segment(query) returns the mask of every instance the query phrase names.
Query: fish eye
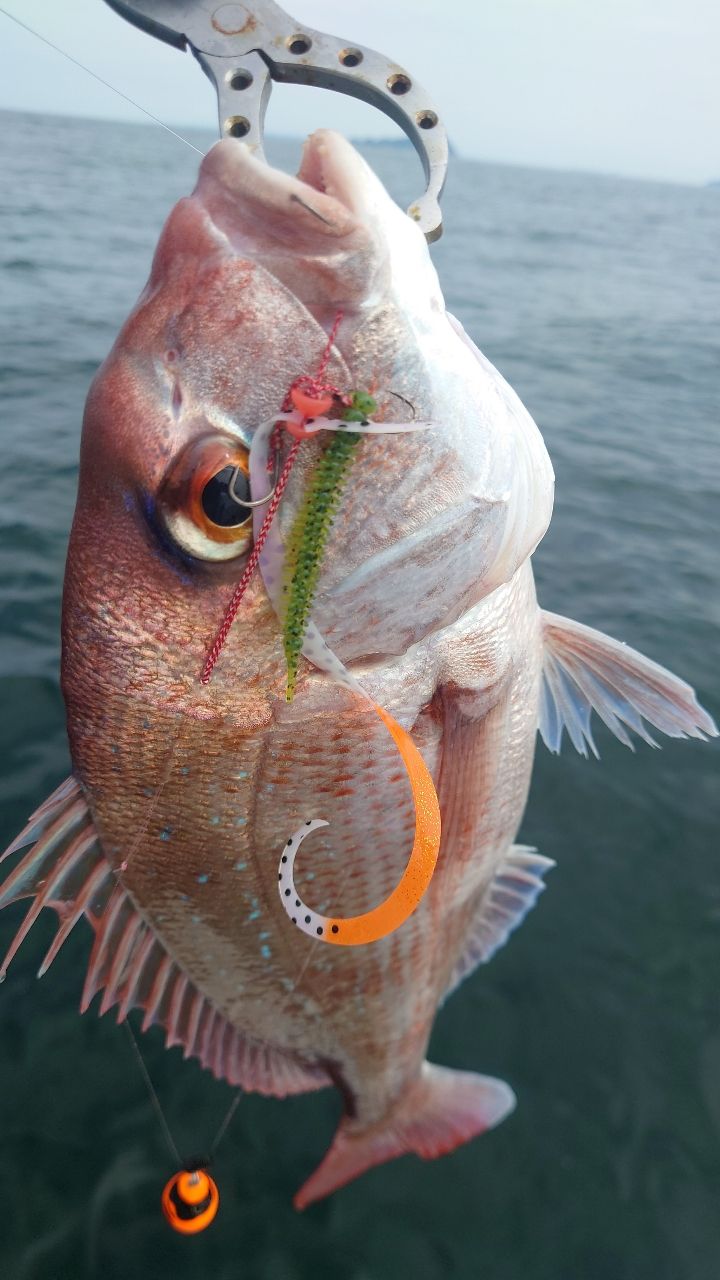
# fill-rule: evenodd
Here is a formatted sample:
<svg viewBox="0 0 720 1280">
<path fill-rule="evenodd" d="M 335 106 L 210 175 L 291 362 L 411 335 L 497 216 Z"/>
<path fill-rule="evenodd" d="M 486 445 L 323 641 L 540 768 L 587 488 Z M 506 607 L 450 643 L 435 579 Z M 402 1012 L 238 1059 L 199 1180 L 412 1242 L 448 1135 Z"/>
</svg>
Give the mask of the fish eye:
<svg viewBox="0 0 720 1280">
<path fill-rule="evenodd" d="M 158 506 L 167 529 L 175 542 L 185 551 L 199 559 L 217 561 L 232 559 L 247 551 L 252 542 L 252 517 L 249 475 L 249 452 L 241 442 L 222 435 L 214 434 L 200 437 L 189 444 L 173 462 L 160 488 Z"/>
<path fill-rule="evenodd" d="M 251 514 L 247 505 L 250 501 L 249 475 L 239 466 L 228 465 L 211 477 L 204 486 L 201 497 L 202 507 L 209 521 L 221 527 L 235 527 L 246 521 Z"/>
</svg>

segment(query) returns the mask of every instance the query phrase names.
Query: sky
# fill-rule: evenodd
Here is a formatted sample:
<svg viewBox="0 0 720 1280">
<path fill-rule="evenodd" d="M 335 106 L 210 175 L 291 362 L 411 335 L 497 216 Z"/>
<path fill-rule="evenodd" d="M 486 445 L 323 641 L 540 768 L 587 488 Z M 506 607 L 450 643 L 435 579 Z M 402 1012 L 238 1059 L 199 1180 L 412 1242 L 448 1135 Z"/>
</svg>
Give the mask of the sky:
<svg viewBox="0 0 720 1280">
<path fill-rule="evenodd" d="M 291 10 L 302 23 L 374 47 L 403 64 L 429 92 L 460 154 L 485 160 L 564 169 L 578 169 L 693 183 L 720 178 L 720 0 L 440 0 L 292 0 Z M 0 0 L 5 7 L 158 117 L 177 127 L 199 125 L 217 129 L 213 89 L 192 56 L 139 32 L 99 0 Z M 0 108 L 140 121 L 142 114 L 0 14 Z M 355 136 L 391 135 L 395 127 L 380 112 L 334 93 L 291 86 L 275 87 L 268 116 L 268 131 L 302 136 L 320 125 L 331 125 Z M 212 9 L 214 0 L 197 0 Z"/>
</svg>

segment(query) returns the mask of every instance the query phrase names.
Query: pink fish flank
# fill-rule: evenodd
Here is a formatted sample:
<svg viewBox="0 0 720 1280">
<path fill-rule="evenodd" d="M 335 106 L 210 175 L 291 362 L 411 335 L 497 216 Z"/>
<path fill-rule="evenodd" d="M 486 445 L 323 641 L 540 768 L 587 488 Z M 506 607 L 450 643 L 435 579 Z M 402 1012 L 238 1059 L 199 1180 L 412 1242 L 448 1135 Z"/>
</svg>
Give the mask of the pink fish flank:
<svg viewBox="0 0 720 1280">
<path fill-rule="evenodd" d="M 238 141 L 223 140 L 204 158 L 195 192 L 175 206 L 162 233 L 147 286 L 90 389 L 83 428 L 79 490 L 65 579 L 62 676 L 74 773 L 35 814 L 9 851 L 0 903 L 31 899 L 2 973 L 43 905 L 56 909 L 60 925 L 43 970 L 81 917 L 95 931 L 81 1007 L 101 992 L 100 1009 L 144 1009 L 144 1019 L 230 1084 L 279 1097 L 336 1085 L 346 1109 L 330 1151 L 295 1199 L 301 1208 L 371 1167 L 405 1152 L 436 1157 L 500 1122 L 515 1105 L 511 1088 L 499 1080 L 428 1064 L 424 1056 L 437 1007 L 461 980 L 503 944 L 539 895 L 550 860 L 514 842 L 527 796 L 537 728 L 555 751 L 565 730 L 580 751 L 594 750 L 590 721 L 593 708 L 623 741 L 654 727 L 669 735 L 702 737 L 716 731 L 687 685 L 625 645 L 538 608 L 529 558 L 550 522 L 554 476 L 539 431 L 513 392 L 447 313 L 422 233 L 393 203 L 361 157 L 339 136 L 322 131 L 308 141 L 297 179 L 266 168 Z M 287 703 L 281 627 L 261 576 L 252 581 L 209 684 L 199 682 L 204 661 L 252 548 L 252 519 L 241 505 L 253 437 L 280 409 L 294 378 L 316 371 L 338 311 L 343 311 L 325 376 L 338 389 L 372 391 L 385 422 L 429 421 L 427 431 L 366 435 L 359 444 L 330 533 L 311 618 L 367 700 L 303 657 L 295 701 Z M 278 862 L 288 836 L 318 818 L 294 865 L 298 893 L 317 912 L 348 917 L 385 900 L 404 873 L 416 826 L 409 782 L 394 744 L 369 702 L 372 698 L 410 732 L 434 779 L 443 823 L 436 873 L 419 907 L 399 930 L 366 946 L 329 946 L 294 927 L 278 896 Z M 304 441 L 278 512 L 278 532 L 287 536 L 328 433 Z"/>
</svg>

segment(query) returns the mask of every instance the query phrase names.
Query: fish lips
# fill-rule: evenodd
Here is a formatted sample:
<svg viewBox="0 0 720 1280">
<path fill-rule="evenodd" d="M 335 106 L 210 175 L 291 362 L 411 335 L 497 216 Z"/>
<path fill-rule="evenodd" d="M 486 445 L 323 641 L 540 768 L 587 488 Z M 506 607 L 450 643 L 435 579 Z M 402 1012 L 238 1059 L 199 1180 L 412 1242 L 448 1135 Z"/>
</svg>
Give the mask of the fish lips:
<svg viewBox="0 0 720 1280">
<path fill-rule="evenodd" d="M 193 198 L 200 202 L 219 239 L 230 254 L 259 263 L 312 309 L 320 305 L 356 305 L 376 290 L 378 272 L 387 266 L 387 252 L 369 217 L 378 181 L 355 149 L 341 135 L 322 129 L 307 139 L 298 176 L 292 176 L 271 167 L 256 157 L 247 145 L 229 137 L 217 143 L 204 158 Z"/>
</svg>

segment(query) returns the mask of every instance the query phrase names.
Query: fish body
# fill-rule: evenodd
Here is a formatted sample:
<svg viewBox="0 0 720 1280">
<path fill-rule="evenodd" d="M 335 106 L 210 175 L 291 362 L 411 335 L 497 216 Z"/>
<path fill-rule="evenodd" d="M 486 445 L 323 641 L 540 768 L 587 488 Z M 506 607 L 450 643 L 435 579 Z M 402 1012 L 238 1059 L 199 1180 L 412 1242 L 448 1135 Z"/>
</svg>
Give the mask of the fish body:
<svg viewBox="0 0 720 1280">
<path fill-rule="evenodd" d="M 435 1156 L 499 1122 L 514 1105 L 512 1090 L 500 1081 L 429 1066 L 424 1059 L 435 1012 L 447 993 L 503 943 L 538 896 L 550 859 L 513 844 L 527 799 L 538 722 L 554 750 L 564 729 L 586 751 L 593 706 L 621 737 L 649 722 L 676 736 L 712 734 L 714 725 L 682 682 L 622 645 L 538 609 L 530 559 L 550 520 L 554 477 L 540 434 L 516 395 L 449 316 L 421 232 L 395 207 L 362 159 L 338 136 L 322 132 L 308 142 L 298 180 L 269 170 L 232 139 L 218 144 L 203 161 L 197 191 L 174 209 L 161 236 L 147 287 L 90 390 L 85 416 L 78 500 L 69 549 L 63 612 L 63 681 L 74 776 L 33 818 L 14 846 L 36 842 L 6 883 L 0 902 L 33 896 L 12 954 L 43 904 L 60 912 L 59 944 L 83 914 L 96 931 L 83 1002 L 104 991 L 101 1008 L 139 1006 L 178 1043 L 231 1082 L 278 1096 L 336 1084 L 347 1113 L 326 1160 L 297 1198 L 303 1206 L 368 1168 L 407 1150 Z M 360 440 L 327 543 L 311 618 L 367 698 L 360 698 L 309 661 L 302 661 L 294 701 L 287 702 L 282 627 L 262 577 L 253 579 L 208 684 L 198 677 L 248 555 L 250 534 L 214 528 L 191 495 L 206 462 L 247 452 L 260 425 L 279 416 L 292 381 L 315 372 L 326 352 L 328 381 L 344 393 L 363 388 L 377 400 L 389 432 Z M 318 911 L 350 916 L 382 902 L 402 877 L 416 828 L 413 798 L 396 747 L 370 703 L 383 707 L 412 737 L 434 779 L 443 824 L 439 856 L 428 892 L 402 928 L 367 946 L 333 947 L 295 930 L 278 896 L 278 861 L 289 835 L 317 818 L 295 865 L 298 892 Z M 288 536 L 323 443 L 305 441 L 277 513 L 278 527 Z M 394 434 L 410 412 L 427 430 Z"/>
</svg>

